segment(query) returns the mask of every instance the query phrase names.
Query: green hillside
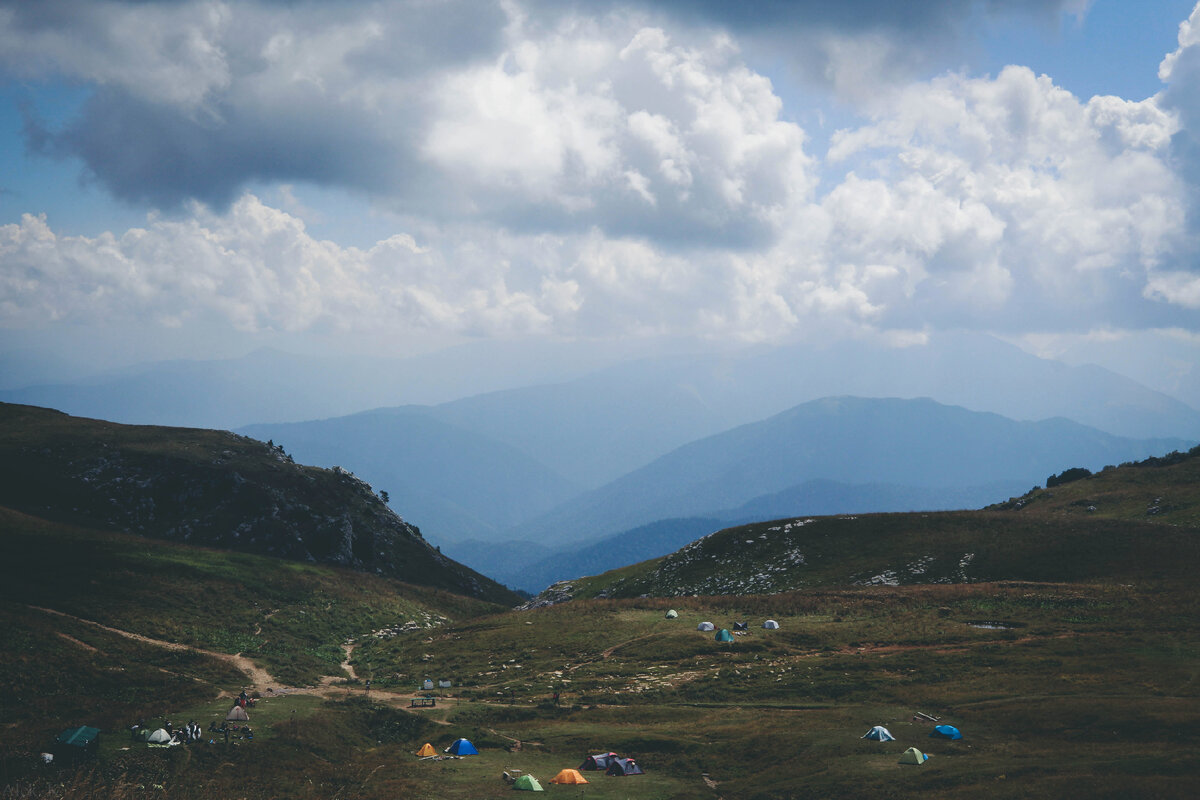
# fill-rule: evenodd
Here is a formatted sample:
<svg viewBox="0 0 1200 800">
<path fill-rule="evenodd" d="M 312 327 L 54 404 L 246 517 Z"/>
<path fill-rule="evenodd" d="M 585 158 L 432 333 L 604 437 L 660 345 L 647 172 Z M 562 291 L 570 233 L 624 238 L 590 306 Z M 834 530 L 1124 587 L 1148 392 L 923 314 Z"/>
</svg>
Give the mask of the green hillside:
<svg viewBox="0 0 1200 800">
<path fill-rule="evenodd" d="M 610 800 L 784 800 L 857 794 L 904 798 L 1190 798 L 1200 777 L 1200 600 L 1194 590 L 1198 456 L 1194 453 L 1104 471 L 977 512 L 790 519 L 718 532 L 663 558 L 580 581 L 573 601 L 522 611 L 359 569 L 238 552 L 114 531 L 100 506 L 60 505 L 62 519 L 0 507 L 0 799 L 269 798 L 466 800 L 513 797 L 501 774 L 531 773 L 543 781 L 598 751 L 634 756 L 646 774 L 622 779 L 589 773 L 586 787 L 547 786 L 547 791 Z M 78 765 L 40 760 L 56 733 L 75 724 L 101 728 L 100 752 Z M 154 726 L 195 719 L 207 730 L 202 741 L 159 750 L 130 740 L 126 727 L 135 720 Z M 209 732 L 244 687 L 260 697 L 250 713 L 254 737 Z M 457 760 L 418 760 L 413 753 L 426 741 L 440 751 L 461 735 L 475 743 L 480 754 Z M 723 644 L 696 628 L 701 621 L 748 627 Z M 180 517 L 189 495 L 157 500 L 154 518 Z M 960 741 L 933 740 L 927 716 L 961 729 Z M 897 763 L 910 745 L 933 756 L 921 767 Z M 897 741 L 882 743 L 859 738 L 873 725 L 886 725 Z M 452 684 L 430 692 L 417 687 L 425 678 Z M 59 497 L 94 497 L 78 487 Z M 47 449 L 70 449 L 68 436 Z M 436 706 L 412 707 L 429 694 Z"/>
<path fill-rule="evenodd" d="M 981 511 L 804 517 L 756 523 L 715 532 L 664 557 L 549 587 L 543 597 L 621 597 L 775 593 L 805 588 L 854 585 L 956 584 L 1006 580 L 1047 581 L 1115 581 L 1178 580 L 1187 578 L 1200 560 L 1200 447 L 1190 452 L 1107 469 L 1089 478 L 1043 489 Z"/>
<path fill-rule="evenodd" d="M 0 403 L 0 505 L 49 520 L 221 548 L 343 566 L 504 603 L 516 602 L 516 595 L 491 580 L 442 555 L 386 505 L 369 486 L 345 470 L 299 466 L 277 446 L 227 432 L 196 429 L 122 425 L 73 417 L 46 409 Z"/>
</svg>

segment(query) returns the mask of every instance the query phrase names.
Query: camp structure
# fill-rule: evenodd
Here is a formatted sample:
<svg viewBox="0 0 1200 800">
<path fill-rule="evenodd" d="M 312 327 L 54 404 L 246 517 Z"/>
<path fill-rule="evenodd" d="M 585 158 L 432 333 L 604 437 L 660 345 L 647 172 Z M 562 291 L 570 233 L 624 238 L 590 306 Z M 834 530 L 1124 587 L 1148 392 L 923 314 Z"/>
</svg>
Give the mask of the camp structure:
<svg viewBox="0 0 1200 800">
<path fill-rule="evenodd" d="M 445 752 L 454 755 L 464 756 L 467 755 L 477 755 L 478 751 L 474 745 L 468 740 L 464 738 L 459 738 L 446 748 Z"/>
<path fill-rule="evenodd" d="M 745 622 L 734 622 L 733 631 L 748 631 L 749 623 Z"/>
<path fill-rule="evenodd" d="M 87 726 L 79 726 L 62 731 L 56 738 L 52 750 L 53 755 L 64 760 L 78 760 L 95 754 L 98 746 L 99 729 Z"/>
<path fill-rule="evenodd" d="M 763 623 L 762 628 L 767 629 L 779 629 L 779 625 L 778 622 L 772 619 L 768 619 Z"/>
<path fill-rule="evenodd" d="M 157 744 L 161 745 L 170 744 L 172 740 L 171 736 L 164 728 L 159 728 L 152 732 L 146 741 L 151 744 Z"/>
<path fill-rule="evenodd" d="M 611 762 L 618 758 L 616 752 L 608 752 L 594 755 L 588 755 L 578 769 L 582 771 L 601 770 L 606 770 Z"/>
<path fill-rule="evenodd" d="M 452 688 L 452 681 L 447 679 L 439 679 L 438 684 L 438 688 Z"/>
<path fill-rule="evenodd" d="M 425 743 L 422 748 L 416 752 L 416 756 L 421 757 L 429 757 L 438 755 L 436 749 L 429 743 Z"/>
<path fill-rule="evenodd" d="M 733 642 L 734 638 L 731 632 L 727 629 L 723 628 L 715 634 L 715 641 L 720 642 Z"/>
<path fill-rule="evenodd" d="M 640 775 L 644 773 L 638 764 L 631 758 L 614 758 L 606 770 L 606 775 L 617 776 Z"/>
<path fill-rule="evenodd" d="M 667 619 L 675 619 L 679 616 L 677 610 L 671 609 L 666 612 L 665 617 Z"/>
<path fill-rule="evenodd" d="M 901 756 L 898 763 L 903 764 L 910 764 L 919 765 L 924 763 L 929 757 L 914 747 L 910 747 Z"/>
<path fill-rule="evenodd" d="M 249 722 L 249 718 L 247 713 L 243 707 L 236 705 L 234 705 L 227 714 L 225 719 L 229 722 Z"/>
<path fill-rule="evenodd" d="M 697 627 L 697 631 L 710 631 L 715 630 L 715 626 L 712 622 L 706 621 L 702 621 Z"/>
<path fill-rule="evenodd" d="M 522 790 L 540 792 L 545 791 L 539 782 L 532 775 L 524 774 L 515 779 L 512 788 L 515 790 Z"/>
<path fill-rule="evenodd" d="M 134 739 L 139 742 L 148 742 L 155 731 L 152 729 L 147 727 L 143 727 L 138 729 L 134 736 Z"/>
<path fill-rule="evenodd" d="M 929 735 L 932 738 L 938 738 L 952 740 L 958 740 L 963 738 L 961 733 L 956 727 L 949 725 L 936 725 Z"/>
<path fill-rule="evenodd" d="M 424 690 L 431 690 L 435 687 L 432 679 L 425 679 L 422 684 L 421 688 Z"/>
<path fill-rule="evenodd" d="M 859 738 L 877 741 L 895 741 L 895 737 L 891 735 L 889 731 L 884 726 L 874 726 L 865 734 Z"/>
<path fill-rule="evenodd" d="M 562 784 L 566 785 L 573 784 L 585 784 L 590 782 L 577 770 L 567 768 L 562 770 L 549 781 L 551 784 Z"/>
</svg>

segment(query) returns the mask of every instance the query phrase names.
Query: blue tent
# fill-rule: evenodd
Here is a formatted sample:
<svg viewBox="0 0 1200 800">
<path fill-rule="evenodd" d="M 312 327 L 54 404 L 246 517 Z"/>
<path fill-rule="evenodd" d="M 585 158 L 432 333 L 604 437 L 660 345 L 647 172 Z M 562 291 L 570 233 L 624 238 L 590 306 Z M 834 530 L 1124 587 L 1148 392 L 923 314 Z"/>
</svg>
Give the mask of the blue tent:
<svg viewBox="0 0 1200 800">
<path fill-rule="evenodd" d="M 961 733 L 956 727 L 948 725 L 937 725 L 930 734 L 930 738 L 940 738 L 954 740 L 958 740 L 963 738 Z"/>
<path fill-rule="evenodd" d="M 464 738 L 459 738 L 444 751 L 448 753 L 461 756 L 478 754 L 476 747 L 468 740 Z"/>
</svg>

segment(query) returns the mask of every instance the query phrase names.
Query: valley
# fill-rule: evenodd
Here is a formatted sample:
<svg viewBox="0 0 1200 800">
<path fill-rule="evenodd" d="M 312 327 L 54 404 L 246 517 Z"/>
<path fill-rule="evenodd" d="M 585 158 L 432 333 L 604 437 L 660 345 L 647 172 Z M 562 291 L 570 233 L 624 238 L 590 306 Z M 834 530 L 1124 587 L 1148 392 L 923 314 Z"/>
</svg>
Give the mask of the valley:
<svg viewBox="0 0 1200 800">
<path fill-rule="evenodd" d="M 34 448 L 32 439 L 70 424 L 106 433 L 110 463 L 135 464 L 127 448 L 156 452 L 200 435 L 189 430 L 107 427 L 53 418 L 38 432 L 27 425 L 7 428 L 9 490 L 0 513 L 0 708 L 4 721 L 2 798 L 170 797 L 471 798 L 511 796 L 502 774 L 532 774 L 542 781 L 600 751 L 633 756 L 646 774 L 619 778 L 587 773 L 590 784 L 546 790 L 605 798 L 794 798 L 865 792 L 894 797 L 1188 797 L 1200 766 L 1194 751 L 1200 611 L 1192 589 L 1200 552 L 1200 449 L 1109 466 L 1094 472 L 1063 468 L 1055 483 L 974 511 L 814 515 L 753 522 L 712 531 L 668 554 L 557 584 L 521 606 L 489 589 L 469 598 L 438 576 L 466 574 L 405 565 L 423 549 L 398 550 L 389 575 L 371 565 L 279 558 L 267 532 L 246 549 L 117 529 L 96 522 L 129 519 L 122 509 L 86 513 L 87 487 L 71 483 L 81 458 L 39 458 L 38 475 L 63 492 L 15 493 L 21 457 L 64 445 Z M 79 724 L 102 730 L 97 754 L 77 765 L 40 760 L 58 733 Z M 199 742 L 159 749 L 129 741 L 129 724 L 161 725 L 194 719 L 206 733 Z M 254 738 L 214 731 L 243 689 L 257 698 L 249 716 Z M 441 752 L 458 737 L 472 741 L 479 755 L 423 760 L 413 754 L 427 741 Z M 359 484 L 343 481 L 329 503 L 364 502 Z M 960 729 L 961 740 L 931 739 L 934 721 Z M 896 741 L 874 742 L 860 738 L 874 725 L 886 726 Z M 909 746 L 931 756 L 920 766 L 898 763 Z M 253 481 L 252 461 L 241 460 L 238 474 Z M 177 486 L 192 480 L 176 465 Z M 686 524 L 661 535 L 688 535 Z"/>
</svg>

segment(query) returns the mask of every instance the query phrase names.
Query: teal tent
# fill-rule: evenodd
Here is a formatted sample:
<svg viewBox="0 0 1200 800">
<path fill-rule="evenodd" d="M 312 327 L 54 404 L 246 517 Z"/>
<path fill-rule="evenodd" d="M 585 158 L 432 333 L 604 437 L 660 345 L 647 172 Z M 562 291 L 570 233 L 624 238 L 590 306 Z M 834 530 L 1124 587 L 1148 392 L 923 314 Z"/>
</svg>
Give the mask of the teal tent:
<svg viewBox="0 0 1200 800">
<path fill-rule="evenodd" d="M 734 638 L 731 632 L 727 629 L 721 629 L 715 636 L 715 640 L 718 642 L 733 642 Z"/>
</svg>

